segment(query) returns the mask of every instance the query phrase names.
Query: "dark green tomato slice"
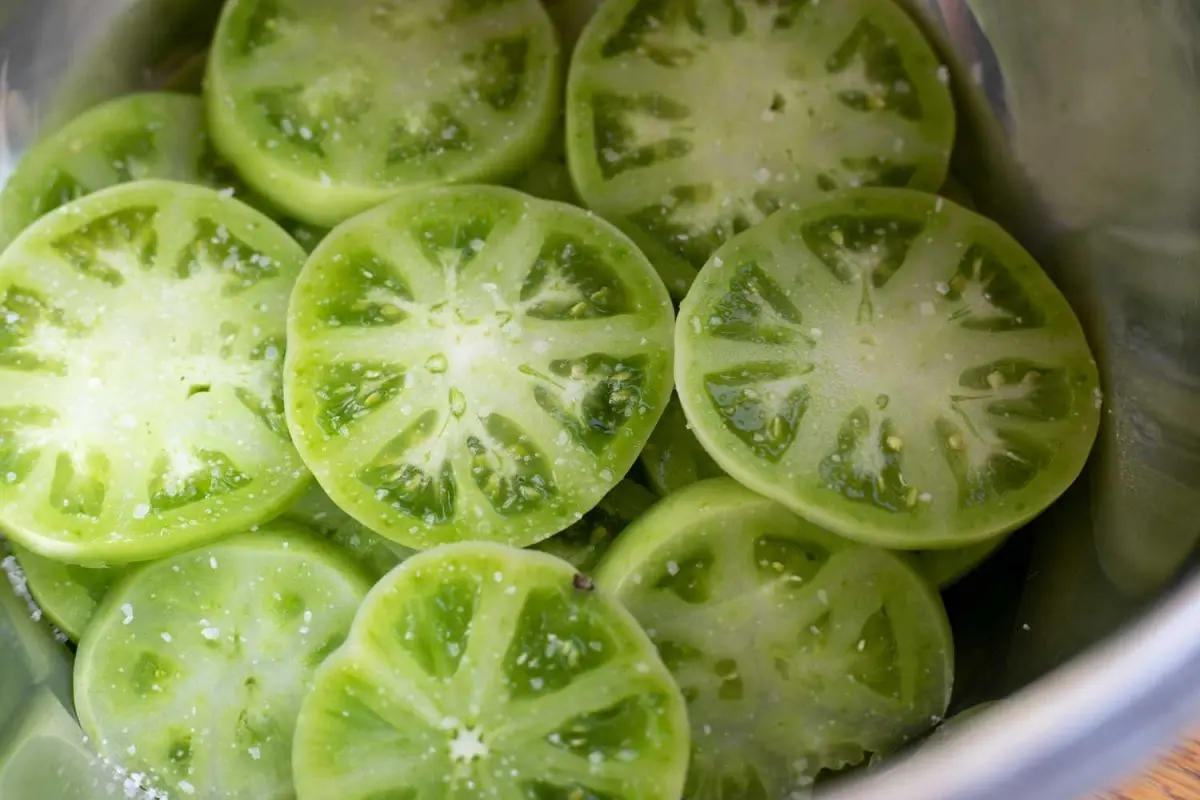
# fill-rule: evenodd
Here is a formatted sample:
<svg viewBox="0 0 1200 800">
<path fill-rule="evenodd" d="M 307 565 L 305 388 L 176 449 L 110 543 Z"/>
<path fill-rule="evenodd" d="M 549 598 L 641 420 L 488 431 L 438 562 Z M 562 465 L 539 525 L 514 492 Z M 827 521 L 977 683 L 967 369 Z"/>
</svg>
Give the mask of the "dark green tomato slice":
<svg viewBox="0 0 1200 800">
<path fill-rule="evenodd" d="M 617 536 L 630 524 L 652 507 L 658 499 L 652 492 L 632 481 L 627 479 L 621 481 L 598 505 L 565 530 L 536 545 L 538 549 L 556 556 L 570 563 L 580 572 L 586 574 L 592 573 Z"/>
<path fill-rule="evenodd" d="M 687 764 L 688 730 L 684 701 L 650 641 L 625 609 L 579 577 L 571 565 L 546 554 L 485 543 L 458 543 L 415 555 L 382 580 L 367 597 L 344 645 L 323 663 L 301 708 L 292 759 L 299 800 L 403 798 L 410 800 L 473 800 L 486 797 L 549 800 L 678 800 Z"/>
<path fill-rule="evenodd" d="M 199 95 L 203 89 L 203 83 L 207 69 L 208 53 L 207 48 L 188 57 L 170 75 L 163 83 L 163 88 L 168 91 Z"/>
<path fill-rule="evenodd" d="M 614 0 L 606 3 L 588 25 L 572 58 L 566 103 L 569 165 L 577 190 L 587 206 L 625 229 L 658 267 L 672 293 L 679 298 L 716 248 L 778 209 L 802 204 L 838 189 L 863 186 L 903 186 L 936 191 L 946 175 L 956 124 L 945 69 L 912 20 L 891 0 L 841 0 L 821 3 L 790 0 L 733 0 L 699 3 L 688 0 Z"/>
<path fill-rule="evenodd" d="M 897 556 L 834 536 L 727 478 L 699 482 L 669 496 L 627 529 L 604 558 L 596 574 L 596 584 L 631 611 L 651 637 L 687 699 L 692 732 L 692 758 L 684 800 L 786 798 L 805 793 L 818 773 L 860 763 L 868 753 L 891 750 L 927 731 L 945 711 L 952 690 L 953 651 L 948 621 L 939 596 Z"/>
<path fill-rule="evenodd" d="M 137 568 L 106 595 L 80 644 L 75 668 L 75 697 L 80 724 L 102 755 L 150 777 L 154 786 L 176 797 L 269 799 L 292 797 L 291 748 L 296 717 L 317 666 L 342 643 L 370 583 L 344 554 L 314 537 L 302 527 L 277 521 L 256 531 Z"/>
<path fill-rule="evenodd" d="M 935 587 L 945 589 L 952 585 L 979 566 L 993 554 L 1008 538 L 1007 533 L 963 548 L 956 548 L 945 550 L 928 550 L 910 551 L 903 554 L 912 566 Z"/>
<path fill-rule="evenodd" d="M 345 0 L 333 3 L 304 0 L 231 0 L 225 6 L 213 44 L 206 89 L 213 140 L 251 186 L 299 220 L 328 228 L 413 186 L 509 179 L 527 167 L 545 146 L 557 114 L 559 85 L 559 53 L 552 22 L 537 0 Z"/>
<path fill-rule="evenodd" d="M 127 783 L 128 779 L 118 774 L 90 749 L 81 730 L 69 711 L 51 691 L 42 688 L 35 691 L 18 719 L 5 727 L 5 734 L 0 743 L 0 797 L 22 800 L 49 798 L 56 800 L 112 800 L 119 797 L 144 797 L 143 793 L 134 790 L 135 782 Z M 125 794 L 126 786 L 133 794 Z"/>
<path fill-rule="evenodd" d="M 288 300 L 305 255 L 298 245 L 265 216 L 212 190 L 165 181 L 142 181 L 115 186 L 66 205 L 30 226 L 0 257 L 0 523 L 15 542 L 41 555 L 74 563 L 119 563 L 151 559 L 241 530 L 278 515 L 302 492 L 308 475 L 289 439 L 284 419 L 282 374 Z"/>
<path fill-rule="evenodd" d="M 667 408 L 643 450 L 640 459 L 653 489 L 662 497 L 700 480 L 725 476 L 724 472 L 704 449 L 691 431 L 677 397 L 673 395 Z"/>
<path fill-rule="evenodd" d="M 949 174 L 938 193 L 942 196 L 964 207 L 973 211 L 977 209 L 973 194 L 967 184 L 953 174 Z"/>
<path fill-rule="evenodd" d="M 55 634 L 30 596 L 24 575 L 13 556 L 9 555 L 3 558 L 2 564 L 5 575 L 0 577 L 0 721 L 0 731 L 8 731 L 14 726 L 32 692 L 39 687 L 46 687 L 56 695 L 60 702 L 67 705 L 71 704 L 71 686 L 72 664 L 71 654 Z"/>
<path fill-rule="evenodd" d="M 842 194 L 799 211 L 783 211 L 716 252 L 682 306 L 676 332 L 678 392 L 694 433 L 729 475 L 830 530 L 865 542 L 898 549 L 941 549 L 979 544 L 1024 524 L 1057 498 L 1078 476 L 1094 442 L 1100 415 L 1097 369 L 1082 330 L 1067 301 L 1031 256 L 996 224 L 935 195 L 896 189 L 861 189 Z"/>
<path fill-rule="evenodd" d="M 319 486 L 314 484 L 282 517 L 300 523 L 317 532 L 353 557 L 373 580 L 377 580 L 414 552 L 379 535 L 342 511 Z"/>
<path fill-rule="evenodd" d="M 209 184 L 219 181 L 218 168 L 205 131 L 203 104 L 199 98 L 169 93 L 144 93 L 118 98 L 90 109 L 26 151 L 0 194 L 0 251 L 36 219 L 65 204 L 104 188 L 140 179 L 158 178 Z"/>
<path fill-rule="evenodd" d="M 45 615 L 73 641 L 79 641 L 100 602 L 108 591 L 126 572 L 125 568 L 86 566 L 64 563 L 40 556 L 19 546 L 13 546 L 12 550 L 24 571 L 30 592 Z"/>
<path fill-rule="evenodd" d="M 564 141 L 565 131 L 561 125 L 556 129 L 549 145 L 529 168 L 519 177 L 511 183 L 512 187 L 535 197 L 576 205 L 582 205 L 573 187 L 567 166 Z"/>
<path fill-rule="evenodd" d="M 415 549 L 461 540 L 489 540 L 524 547 L 563 530 L 598 503 L 631 467 L 666 405 L 670 394 L 673 310 L 667 292 L 646 258 L 617 230 L 585 211 L 496 187 L 442 187 L 410 193 L 338 227 L 313 254 L 299 279 L 290 310 L 286 390 L 288 425 L 306 462 L 337 505 L 378 533 Z"/>
</svg>

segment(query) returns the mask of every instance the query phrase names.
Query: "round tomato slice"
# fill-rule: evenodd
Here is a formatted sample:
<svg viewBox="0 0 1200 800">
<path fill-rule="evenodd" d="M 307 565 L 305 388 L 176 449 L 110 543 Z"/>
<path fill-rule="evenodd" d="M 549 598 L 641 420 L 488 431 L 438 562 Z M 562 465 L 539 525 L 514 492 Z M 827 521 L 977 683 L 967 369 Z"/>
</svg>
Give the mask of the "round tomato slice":
<svg viewBox="0 0 1200 800">
<path fill-rule="evenodd" d="M 225 6 L 211 52 L 206 94 L 214 142 L 249 184 L 297 219 L 328 228 L 413 186 L 510 178 L 532 162 L 548 140 L 558 107 L 559 59 L 553 24 L 537 0 L 344 0 L 330 4 L 305 0 L 231 0 Z"/>
<path fill-rule="evenodd" d="M 687 764 L 688 726 L 683 698 L 646 636 L 626 610 L 579 576 L 569 564 L 546 554 L 483 543 L 459 543 L 416 555 L 387 576 L 367 597 L 343 646 L 322 664 L 300 711 L 292 760 L 300 800 L 337 797 L 349 800 L 389 797 L 454 798 L 594 798 L 606 800 L 678 800 Z"/>
<path fill-rule="evenodd" d="M 673 311 L 667 292 L 643 254 L 614 228 L 584 211 L 498 187 L 443 187 L 410 193 L 338 227 L 312 255 L 299 279 L 290 310 L 286 389 L 288 421 L 298 448 L 323 487 L 339 506 L 375 531 L 415 549 L 461 540 L 491 540 L 524 547 L 562 530 L 599 502 L 630 468 L 658 420 L 670 395 Z"/>
<path fill-rule="evenodd" d="M 704 449 L 691 431 L 677 397 L 673 395 L 664 414 L 641 453 L 640 460 L 651 486 L 660 496 L 665 496 L 700 480 L 725 476 L 724 472 Z"/>
<path fill-rule="evenodd" d="M 145 93 L 117 98 L 88 110 L 24 153 L 0 194 L 0 250 L 4 249 L 17 235 L 37 219 L 60 206 L 104 188 L 136 180 L 156 178 L 208 184 L 218 181 L 218 167 L 205 130 L 202 100 L 196 97 L 167 93 Z"/>
<path fill-rule="evenodd" d="M 126 572 L 125 568 L 96 567 L 68 564 L 43 557 L 13 544 L 12 550 L 24 572 L 30 593 L 47 617 L 73 641 L 79 641 L 100 602 L 110 589 Z"/>
<path fill-rule="evenodd" d="M 300 523 L 317 532 L 353 557 L 371 578 L 377 580 L 414 552 L 375 533 L 341 510 L 318 485 L 313 485 L 281 518 Z"/>
<path fill-rule="evenodd" d="M 678 392 L 692 428 L 709 453 L 732 477 L 841 535 L 898 549 L 943 549 L 980 543 L 1024 524 L 1057 498 L 1080 473 L 1096 436 L 1100 413 L 1097 369 L 1078 321 L 1064 298 L 1033 258 L 996 224 L 935 195 L 896 189 L 854 190 L 798 211 L 783 211 L 715 253 L 682 306 L 676 334 Z"/>
<path fill-rule="evenodd" d="M 128 572 L 128 568 L 73 565 L 49 559 L 14 545 L 12 549 L 24 571 L 30 593 L 47 616 L 73 641 L 79 641 L 103 597 Z M 312 485 L 279 519 L 298 523 L 319 534 L 352 557 L 370 578 L 377 580 L 414 552 L 374 533 L 340 510 L 317 485 Z"/>
<path fill-rule="evenodd" d="M 566 102 L 569 165 L 576 187 L 587 206 L 626 229 L 660 270 L 672 293 L 680 297 L 714 249 L 775 211 L 840 188 L 881 185 L 937 190 L 946 175 L 956 123 L 945 70 L 917 27 L 892 0 L 767 3 L 748 0 L 698 4 L 685 0 L 610 0 L 593 17 L 573 54 Z"/>
<path fill-rule="evenodd" d="M 807 792 L 818 773 L 860 763 L 868 753 L 892 750 L 921 735 L 945 713 L 952 687 L 953 651 L 949 624 L 939 596 L 897 556 L 836 537 L 725 477 L 697 483 L 666 498 L 625 531 L 601 562 L 595 584 L 626 606 L 647 631 L 686 697 L 692 732 L 691 766 L 683 798 L 788 798 Z"/>
<path fill-rule="evenodd" d="M 302 492 L 308 475 L 289 439 L 283 415 L 282 378 L 288 299 L 305 254 L 278 226 L 251 208 L 211 190 L 163 181 L 144 181 L 112 187 L 64 206 L 28 228 L 0 257 L 0 524 L 13 540 L 41 555 L 75 563 L 119 563 L 154 558 L 238 531 L 278 515 Z"/>
<path fill-rule="evenodd" d="M 582 573 L 591 574 L 621 531 L 652 507 L 658 498 L 647 489 L 629 479 L 621 481 L 598 505 L 565 530 L 538 544 L 536 548 L 565 560 Z"/>
<path fill-rule="evenodd" d="M 978 567 L 994 553 L 1009 538 L 1006 534 L 962 548 L 912 551 L 904 553 L 911 565 L 935 587 L 945 589 L 954 584 Z"/>
<path fill-rule="evenodd" d="M 258 531 L 139 567 L 108 593 L 80 644 L 75 667 L 75 697 L 80 724 L 103 756 L 152 778 L 153 785 L 174 797 L 280 799 L 294 796 L 291 772 L 291 747 L 296 717 L 317 666 L 342 643 L 370 584 L 346 556 L 296 525 L 273 523 Z"/>
</svg>

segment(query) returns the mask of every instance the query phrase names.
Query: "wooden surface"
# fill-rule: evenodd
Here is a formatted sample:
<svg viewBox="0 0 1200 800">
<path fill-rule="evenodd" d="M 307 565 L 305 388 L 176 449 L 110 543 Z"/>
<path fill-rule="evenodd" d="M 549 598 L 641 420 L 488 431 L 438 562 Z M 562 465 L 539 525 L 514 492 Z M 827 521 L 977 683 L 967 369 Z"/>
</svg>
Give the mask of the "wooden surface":
<svg viewBox="0 0 1200 800">
<path fill-rule="evenodd" d="M 1162 758 L 1152 770 L 1128 782 L 1119 789 L 1100 795 L 1098 800 L 1200 800 L 1200 737 L 1176 748 Z"/>
</svg>

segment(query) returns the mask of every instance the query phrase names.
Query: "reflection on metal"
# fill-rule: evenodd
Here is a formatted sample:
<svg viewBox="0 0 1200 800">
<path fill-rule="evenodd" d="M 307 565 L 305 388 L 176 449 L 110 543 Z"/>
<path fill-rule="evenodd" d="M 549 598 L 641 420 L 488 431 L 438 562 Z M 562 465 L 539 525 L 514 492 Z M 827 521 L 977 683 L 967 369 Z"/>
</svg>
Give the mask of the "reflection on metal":
<svg viewBox="0 0 1200 800">
<path fill-rule="evenodd" d="M 1142 753 L 1200 704 L 1200 576 L 1178 576 L 1200 533 L 1200 59 L 1200 0 L 901 0 L 921 19 L 948 59 L 962 120 L 953 171 L 966 181 L 981 210 L 999 219 L 1041 259 L 1080 312 L 1106 378 L 1106 422 L 1087 481 L 1003 550 L 997 560 L 950 594 L 955 622 L 973 627 L 959 636 L 961 667 L 988 665 L 960 678 L 972 702 L 1005 693 L 1070 659 L 1070 663 L 976 720 L 964 733 L 868 774 L 846 796 L 865 799 L 1071 798 Z M 221 0 L 0 0 L 0 180 L 6 178 L 14 159 L 31 141 L 83 108 L 124 91 L 167 85 L 206 46 Z M 544 0 L 579 27 L 591 0 Z M 1161 606 L 1145 610 L 1173 577 L 1179 586 Z M 1098 652 L 1078 653 L 1106 636 Z"/>
</svg>

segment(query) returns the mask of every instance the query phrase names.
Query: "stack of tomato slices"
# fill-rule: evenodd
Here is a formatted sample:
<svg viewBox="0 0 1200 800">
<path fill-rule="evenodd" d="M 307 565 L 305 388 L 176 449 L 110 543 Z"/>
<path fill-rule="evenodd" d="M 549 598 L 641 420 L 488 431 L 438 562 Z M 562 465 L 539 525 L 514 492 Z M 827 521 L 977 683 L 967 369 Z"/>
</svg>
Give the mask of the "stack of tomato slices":
<svg viewBox="0 0 1200 800">
<path fill-rule="evenodd" d="M 949 73 L 910 16 L 890 0 L 227 0 L 208 51 L 166 90 L 119 97 L 85 111 L 27 151 L 0 194 L 0 516 L 15 597 L 0 597 L 0 631 L 15 665 L 0 677 L 0 797 L 286 798 L 360 800 L 773 800 L 808 796 L 816 782 L 918 742 L 942 720 L 952 699 L 954 645 L 939 590 L 962 578 L 1077 479 L 1095 439 L 1100 413 L 1097 366 L 1067 301 L 1032 257 L 973 203 L 949 170 L 956 125 Z"/>
</svg>

